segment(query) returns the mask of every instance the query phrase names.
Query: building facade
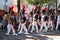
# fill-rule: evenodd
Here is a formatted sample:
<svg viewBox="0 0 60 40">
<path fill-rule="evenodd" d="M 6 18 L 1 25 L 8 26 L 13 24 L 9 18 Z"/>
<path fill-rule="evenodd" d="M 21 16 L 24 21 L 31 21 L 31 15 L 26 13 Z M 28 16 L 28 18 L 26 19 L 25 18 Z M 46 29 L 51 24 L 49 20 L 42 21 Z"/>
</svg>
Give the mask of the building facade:
<svg viewBox="0 0 60 40">
<path fill-rule="evenodd" d="M 13 2 L 13 0 L 0 0 L 0 11 L 2 9 L 6 9 L 11 6 L 12 6 Z"/>
<path fill-rule="evenodd" d="M 57 8 L 60 4 L 60 0 L 57 0 Z"/>
</svg>

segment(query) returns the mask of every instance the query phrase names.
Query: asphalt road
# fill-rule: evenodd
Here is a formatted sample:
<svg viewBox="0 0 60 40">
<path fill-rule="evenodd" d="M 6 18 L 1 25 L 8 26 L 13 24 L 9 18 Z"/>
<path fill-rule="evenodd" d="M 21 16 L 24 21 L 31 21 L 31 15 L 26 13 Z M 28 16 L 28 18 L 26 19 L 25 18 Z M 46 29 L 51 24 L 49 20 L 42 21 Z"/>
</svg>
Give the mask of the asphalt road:
<svg viewBox="0 0 60 40">
<path fill-rule="evenodd" d="M 5 35 L 6 32 L 1 30 L 0 28 L 0 40 L 59 40 L 60 38 L 60 31 L 52 31 L 39 33 L 33 33 L 25 35 L 26 34 L 22 34 L 15 36 L 10 35 L 8 36 Z"/>
</svg>

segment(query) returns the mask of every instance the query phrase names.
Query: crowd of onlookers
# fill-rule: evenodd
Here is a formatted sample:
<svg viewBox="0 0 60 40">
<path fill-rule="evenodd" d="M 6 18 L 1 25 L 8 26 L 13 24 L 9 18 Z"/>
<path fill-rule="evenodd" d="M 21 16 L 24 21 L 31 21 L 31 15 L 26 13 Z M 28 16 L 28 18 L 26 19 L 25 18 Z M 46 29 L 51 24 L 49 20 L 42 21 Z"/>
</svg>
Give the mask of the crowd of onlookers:
<svg viewBox="0 0 60 40">
<path fill-rule="evenodd" d="M 49 11 L 47 13 L 46 9 L 43 9 L 41 12 L 40 9 L 35 9 L 37 8 L 33 9 L 32 10 L 30 13 L 25 13 L 25 10 L 23 9 L 19 11 L 21 12 L 17 13 L 15 13 L 10 7 L 9 11 L 4 11 L 0 12 L 2 13 L 0 16 L 0 24 L 1 22 L 0 26 L 1 24 L 1 29 L 4 30 L 8 31 L 7 32 L 6 35 L 10 35 L 9 34 L 12 28 L 13 35 L 16 35 L 16 33 L 14 32 L 18 31 L 18 34 L 24 33 L 27 34 L 34 32 L 38 32 L 36 33 L 43 31 L 43 29 L 46 33 L 49 29 L 51 31 L 59 29 L 58 28 L 58 24 L 60 23 L 59 19 L 60 21 L 60 13 L 59 12 L 56 14 L 54 9 L 47 10 Z M 23 31 L 23 29 L 24 29 L 24 30 Z M 25 31 L 26 31 L 26 32 L 25 33 Z"/>
</svg>

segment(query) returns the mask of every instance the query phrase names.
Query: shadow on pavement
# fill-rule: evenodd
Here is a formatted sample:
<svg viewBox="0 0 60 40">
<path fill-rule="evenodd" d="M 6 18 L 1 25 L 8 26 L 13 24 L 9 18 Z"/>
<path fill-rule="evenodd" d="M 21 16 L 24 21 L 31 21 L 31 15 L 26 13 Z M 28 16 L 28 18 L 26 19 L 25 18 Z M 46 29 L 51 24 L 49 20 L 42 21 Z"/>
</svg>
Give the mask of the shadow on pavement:
<svg viewBox="0 0 60 40">
<path fill-rule="evenodd" d="M 8 35 L 10 36 L 6 36 L 4 35 L 0 37 L 0 40 L 49 40 L 47 39 L 52 40 L 54 40 L 45 36 L 39 36 L 41 35 L 37 36 L 36 35 L 32 35 L 28 36 L 30 35 L 25 35 L 21 34 L 21 35 L 14 36 Z"/>
</svg>

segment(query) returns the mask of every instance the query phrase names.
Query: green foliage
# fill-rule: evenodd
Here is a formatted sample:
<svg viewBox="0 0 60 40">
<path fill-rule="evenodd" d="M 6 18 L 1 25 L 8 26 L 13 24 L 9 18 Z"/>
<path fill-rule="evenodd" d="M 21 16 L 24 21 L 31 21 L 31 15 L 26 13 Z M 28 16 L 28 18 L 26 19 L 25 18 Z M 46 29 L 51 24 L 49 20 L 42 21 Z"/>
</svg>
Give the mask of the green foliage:
<svg viewBox="0 0 60 40">
<path fill-rule="evenodd" d="M 55 2 L 55 0 L 22 0 L 28 2 L 29 4 L 36 5 L 40 5 L 38 4 L 42 5 L 46 3 L 48 3 L 48 5 L 54 4 Z"/>
<path fill-rule="evenodd" d="M 37 5 L 35 4 L 39 4 L 39 1 L 37 0 L 24 0 L 26 1 L 30 4 Z"/>
</svg>

